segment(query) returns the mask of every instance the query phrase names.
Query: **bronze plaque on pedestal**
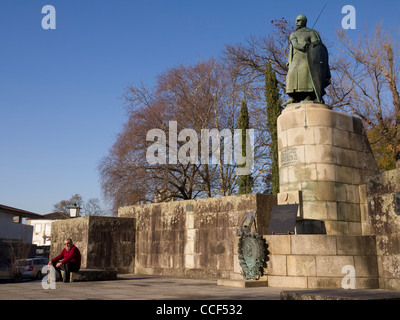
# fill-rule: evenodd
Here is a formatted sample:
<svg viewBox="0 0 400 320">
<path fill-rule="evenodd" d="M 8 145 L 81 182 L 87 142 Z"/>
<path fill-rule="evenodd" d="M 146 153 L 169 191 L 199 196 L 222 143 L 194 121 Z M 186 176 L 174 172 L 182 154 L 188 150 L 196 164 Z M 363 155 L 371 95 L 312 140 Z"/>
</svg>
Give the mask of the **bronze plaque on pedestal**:
<svg viewBox="0 0 400 320">
<path fill-rule="evenodd" d="M 289 204 L 285 205 L 275 205 L 272 210 L 270 223 L 268 229 L 268 234 L 294 234 L 297 216 L 298 208 L 298 204 Z"/>
</svg>

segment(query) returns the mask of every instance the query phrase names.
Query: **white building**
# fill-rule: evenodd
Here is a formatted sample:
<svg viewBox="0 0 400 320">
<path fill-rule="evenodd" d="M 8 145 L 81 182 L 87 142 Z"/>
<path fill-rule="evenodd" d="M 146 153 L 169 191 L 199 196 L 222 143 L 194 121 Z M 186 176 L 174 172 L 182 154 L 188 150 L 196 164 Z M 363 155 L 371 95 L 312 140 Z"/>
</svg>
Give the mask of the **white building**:
<svg viewBox="0 0 400 320">
<path fill-rule="evenodd" d="M 29 220 L 29 224 L 33 226 L 33 232 L 32 243 L 38 245 L 38 246 L 49 245 L 51 244 L 51 226 L 52 222 L 59 220 L 67 219 L 71 218 L 69 216 L 63 213 L 59 212 L 55 212 L 43 215 L 42 214 L 42 219 Z"/>
</svg>

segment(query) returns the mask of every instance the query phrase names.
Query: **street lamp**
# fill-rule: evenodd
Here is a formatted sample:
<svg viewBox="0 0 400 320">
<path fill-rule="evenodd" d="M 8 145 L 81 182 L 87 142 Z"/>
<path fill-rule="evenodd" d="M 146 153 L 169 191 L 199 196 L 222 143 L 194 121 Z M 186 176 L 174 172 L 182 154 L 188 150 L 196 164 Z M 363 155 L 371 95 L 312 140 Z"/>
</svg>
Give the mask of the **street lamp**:
<svg viewBox="0 0 400 320">
<path fill-rule="evenodd" d="M 75 203 L 75 204 L 69 207 L 68 207 L 69 209 L 71 219 L 72 218 L 79 217 L 80 211 L 81 208 Z"/>
</svg>

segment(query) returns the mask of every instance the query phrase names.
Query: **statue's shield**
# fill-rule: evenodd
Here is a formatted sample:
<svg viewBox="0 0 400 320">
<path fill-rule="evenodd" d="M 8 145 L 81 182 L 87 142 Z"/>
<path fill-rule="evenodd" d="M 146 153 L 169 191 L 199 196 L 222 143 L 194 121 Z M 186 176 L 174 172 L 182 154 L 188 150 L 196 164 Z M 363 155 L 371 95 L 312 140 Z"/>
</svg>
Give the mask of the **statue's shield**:
<svg viewBox="0 0 400 320">
<path fill-rule="evenodd" d="M 310 73 L 316 95 L 319 102 L 322 103 L 322 98 L 325 88 L 330 84 L 330 80 L 331 76 L 329 68 L 328 53 L 327 49 L 324 44 L 321 42 L 314 46 L 310 46 L 307 52 L 307 59 Z"/>
</svg>

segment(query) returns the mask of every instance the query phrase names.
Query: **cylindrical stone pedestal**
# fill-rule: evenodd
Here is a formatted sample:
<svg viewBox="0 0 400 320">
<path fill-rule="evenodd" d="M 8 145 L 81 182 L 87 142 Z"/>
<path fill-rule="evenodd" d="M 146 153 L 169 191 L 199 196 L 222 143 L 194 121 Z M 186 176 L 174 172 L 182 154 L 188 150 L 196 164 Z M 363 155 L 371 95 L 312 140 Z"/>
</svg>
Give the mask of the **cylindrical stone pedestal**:
<svg viewBox="0 0 400 320">
<path fill-rule="evenodd" d="M 288 203 L 291 197 L 298 195 L 297 202 L 301 204 L 300 216 L 304 219 L 311 219 L 324 221 L 327 234 L 338 234 L 361 235 L 361 220 L 359 186 L 364 184 L 367 177 L 377 172 L 377 168 L 361 119 L 331 110 L 327 105 L 314 103 L 297 103 L 288 105 L 277 120 L 279 158 L 280 192 L 278 199 L 278 204 Z"/>
</svg>

